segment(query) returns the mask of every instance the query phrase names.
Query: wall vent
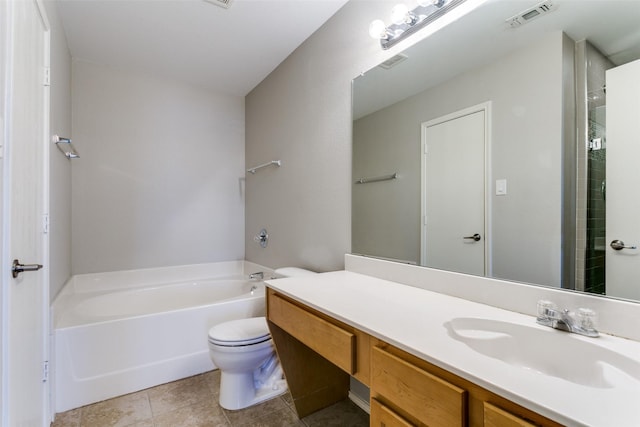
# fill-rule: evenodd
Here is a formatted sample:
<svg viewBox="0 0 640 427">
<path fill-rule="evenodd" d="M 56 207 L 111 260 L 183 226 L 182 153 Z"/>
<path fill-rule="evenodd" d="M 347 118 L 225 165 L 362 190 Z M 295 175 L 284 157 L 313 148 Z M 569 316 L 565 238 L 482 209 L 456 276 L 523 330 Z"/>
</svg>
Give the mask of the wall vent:
<svg viewBox="0 0 640 427">
<path fill-rule="evenodd" d="M 514 16 L 506 20 L 507 24 L 512 28 L 516 28 L 529 22 L 535 19 L 556 9 L 558 7 L 551 1 L 545 1 L 540 3 L 535 6 L 525 10 Z"/>
<path fill-rule="evenodd" d="M 382 68 L 387 70 L 397 65 L 408 58 L 408 56 L 404 54 L 398 54 L 394 56 L 385 61 L 378 65 Z"/>
<path fill-rule="evenodd" d="M 234 0 L 202 0 L 204 1 L 211 4 L 227 9 L 229 9 Z"/>
</svg>

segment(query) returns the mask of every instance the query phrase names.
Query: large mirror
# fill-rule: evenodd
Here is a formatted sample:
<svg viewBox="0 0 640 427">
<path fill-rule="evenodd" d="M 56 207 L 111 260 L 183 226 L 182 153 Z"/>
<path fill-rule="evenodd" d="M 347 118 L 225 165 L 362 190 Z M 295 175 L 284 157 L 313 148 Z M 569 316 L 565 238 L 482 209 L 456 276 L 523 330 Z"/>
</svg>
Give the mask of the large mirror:
<svg viewBox="0 0 640 427">
<path fill-rule="evenodd" d="M 491 0 L 469 14 L 353 80 L 353 140 L 352 253 L 442 269 L 587 292 L 640 301 L 640 229 L 639 172 L 640 142 L 640 0 L 550 0 L 545 8 L 535 1 Z M 534 19 L 521 18 L 533 9 L 539 12 Z M 508 22 L 519 15 L 519 26 Z"/>
</svg>

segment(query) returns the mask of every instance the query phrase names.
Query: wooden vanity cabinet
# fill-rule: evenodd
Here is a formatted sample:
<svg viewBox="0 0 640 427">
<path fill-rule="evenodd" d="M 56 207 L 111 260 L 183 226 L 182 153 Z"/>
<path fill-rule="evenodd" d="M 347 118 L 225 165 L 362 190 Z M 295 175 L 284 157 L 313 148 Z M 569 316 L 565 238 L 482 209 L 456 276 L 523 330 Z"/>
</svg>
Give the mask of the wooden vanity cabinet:
<svg viewBox="0 0 640 427">
<path fill-rule="evenodd" d="M 454 374 L 382 341 L 372 337 L 371 378 L 371 401 L 375 400 L 384 405 L 386 410 L 393 412 L 396 416 L 413 426 L 426 426 L 515 427 L 531 427 L 535 426 L 558 427 L 562 425 L 512 402 Z M 399 376 L 392 387 L 380 386 L 380 377 L 394 376 Z M 397 425 L 381 422 L 373 423 L 373 415 L 371 426 L 379 427 Z M 403 370 L 393 366 L 393 364 L 406 366 Z M 392 368 L 386 367 L 391 363 Z M 385 356 L 380 358 L 377 354 Z"/>
<path fill-rule="evenodd" d="M 288 383 L 290 392 L 299 417 L 303 417 L 347 398 L 352 376 L 371 388 L 370 426 L 375 427 L 398 427 L 419 426 L 442 427 L 527 427 L 538 426 L 559 427 L 560 425 L 443 369 L 277 292 L 267 288 L 267 315 L 269 327 Z"/>
<path fill-rule="evenodd" d="M 455 385 L 388 351 L 392 347 L 379 344 L 372 347 L 371 360 L 371 393 L 372 397 L 396 410 L 400 416 L 412 422 L 413 425 L 426 425 L 434 427 L 461 427 L 466 425 L 466 391 Z"/>
<path fill-rule="evenodd" d="M 298 415 L 303 417 L 348 397 L 350 376 L 354 377 L 364 384 L 369 386 L 369 356 L 370 352 L 369 335 L 359 330 L 267 288 L 267 317 L 269 326 L 289 387 Z"/>
<path fill-rule="evenodd" d="M 370 427 L 411 427 L 414 425 L 388 407 L 374 398 L 371 398 L 370 403 Z"/>
<path fill-rule="evenodd" d="M 484 402 L 484 427 L 535 427 L 535 425 L 506 411 L 487 402 Z"/>
</svg>

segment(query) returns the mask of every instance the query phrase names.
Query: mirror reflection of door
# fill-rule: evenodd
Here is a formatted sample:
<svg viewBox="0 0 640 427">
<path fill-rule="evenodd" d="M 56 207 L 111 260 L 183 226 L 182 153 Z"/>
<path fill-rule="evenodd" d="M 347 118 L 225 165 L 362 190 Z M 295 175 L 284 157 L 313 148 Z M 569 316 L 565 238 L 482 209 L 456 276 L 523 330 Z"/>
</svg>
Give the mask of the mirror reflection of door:
<svg viewBox="0 0 640 427">
<path fill-rule="evenodd" d="M 424 266 L 477 275 L 485 275 L 486 267 L 485 186 L 485 155 L 487 140 L 487 128 L 489 105 L 483 104 L 427 122 L 422 125 L 423 152 L 422 173 L 422 202 L 423 216 L 421 238 L 421 264 Z"/>
<path fill-rule="evenodd" d="M 608 70 L 606 76 L 607 105 L 606 110 L 607 135 L 606 208 L 606 274 L 607 294 L 629 299 L 640 300 L 640 286 L 637 281 L 640 274 L 640 249 L 633 249 L 629 246 L 640 247 L 640 198 L 636 196 L 640 187 L 640 169 L 638 165 L 640 154 L 640 59 L 636 61 Z M 615 250 L 609 245 L 614 239 L 625 243 L 626 248 Z"/>
</svg>

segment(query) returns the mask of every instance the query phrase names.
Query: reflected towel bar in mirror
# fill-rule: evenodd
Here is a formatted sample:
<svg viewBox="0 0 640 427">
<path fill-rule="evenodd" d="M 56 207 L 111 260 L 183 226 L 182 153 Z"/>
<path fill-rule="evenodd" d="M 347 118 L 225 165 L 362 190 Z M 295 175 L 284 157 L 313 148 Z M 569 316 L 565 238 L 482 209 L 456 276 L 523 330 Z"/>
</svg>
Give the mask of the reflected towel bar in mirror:
<svg viewBox="0 0 640 427">
<path fill-rule="evenodd" d="M 397 173 L 392 173 L 394 174 L 388 175 L 369 178 L 361 178 L 354 183 L 358 184 L 362 184 L 376 182 L 391 180 L 397 179 Z"/>
<path fill-rule="evenodd" d="M 274 160 L 269 162 L 247 169 L 247 173 L 248 172 L 252 174 L 255 174 L 257 170 L 268 166 L 275 165 L 278 167 L 282 166 L 281 165 L 281 160 Z"/>
</svg>

